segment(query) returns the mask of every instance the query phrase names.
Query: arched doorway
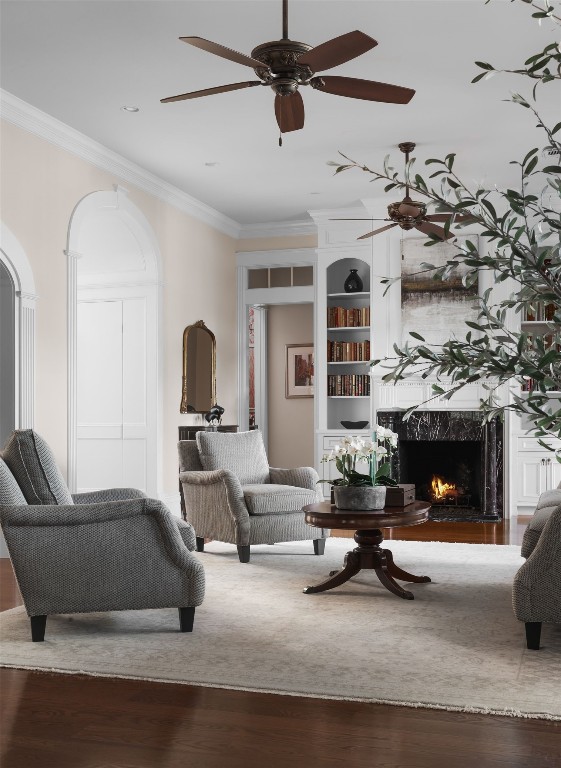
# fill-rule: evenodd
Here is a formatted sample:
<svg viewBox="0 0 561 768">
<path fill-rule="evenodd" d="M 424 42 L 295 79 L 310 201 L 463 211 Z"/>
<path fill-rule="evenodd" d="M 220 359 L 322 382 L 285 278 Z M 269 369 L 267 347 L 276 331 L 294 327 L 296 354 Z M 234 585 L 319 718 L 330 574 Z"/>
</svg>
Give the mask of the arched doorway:
<svg viewBox="0 0 561 768">
<path fill-rule="evenodd" d="M 13 428 L 32 428 L 34 424 L 35 326 L 35 306 L 36 302 L 35 287 L 32 271 L 24 250 L 14 234 L 2 223 L 0 229 L 0 448 Z"/>
<path fill-rule="evenodd" d="M 111 192 L 94 192 L 82 199 L 75 208 L 70 221 L 67 250 L 69 297 L 69 484 L 72 490 L 80 492 L 107 487 L 137 487 L 156 497 L 160 486 L 159 392 L 160 350 L 159 335 L 160 263 L 158 246 L 152 230 L 146 219 L 120 187 Z"/>
</svg>

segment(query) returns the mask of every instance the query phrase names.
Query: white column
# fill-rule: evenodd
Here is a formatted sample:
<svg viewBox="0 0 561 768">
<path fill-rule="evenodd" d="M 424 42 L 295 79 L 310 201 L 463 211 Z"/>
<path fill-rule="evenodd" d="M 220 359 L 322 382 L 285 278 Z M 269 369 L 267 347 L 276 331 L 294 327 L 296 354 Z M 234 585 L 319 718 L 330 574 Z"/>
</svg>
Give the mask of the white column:
<svg viewBox="0 0 561 768">
<path fill-rule="evenodd" d="M 78 261 L 82 254 L 68 250 L 64 252 L 67 258 L 67 327 L 68 361 L 67 387 L 68 401 L 67 450 L 67 460 L 68 474 L 67 481 L 70 492 L 75 494 L 77 486 L 77 283 Z"/>
<path fill-rule="evenodd" d="M 267 365 L 267 315 L 268 307 L 257 304 L 254 308 L 254 364 L 255 402 L 255 420 L 263 436 L 263 440 L 266 451 L 268 448 L 268 388 Z"/>
<path fill-rule="evenodd" d="M 17 409 L 18 429 L 32 429 L 34 425 L 35 371 L 35 318 L 36 296 L 18 291 L 16 295 L 19 306 L 18 314 L 19 354 L 19 361 L 17 373 L 16 391 L 18 395 L 18 405 Z"/>
</svg>

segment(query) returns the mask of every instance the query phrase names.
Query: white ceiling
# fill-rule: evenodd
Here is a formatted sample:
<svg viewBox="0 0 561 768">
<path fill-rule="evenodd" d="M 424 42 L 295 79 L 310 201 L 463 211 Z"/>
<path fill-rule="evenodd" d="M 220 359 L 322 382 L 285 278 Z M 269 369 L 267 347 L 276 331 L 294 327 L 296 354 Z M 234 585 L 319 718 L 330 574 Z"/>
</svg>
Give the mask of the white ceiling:
<svg viewBox="0 0 561 768">
<path fill-rule="evenodd" d="M 414 88 L 417 92 L 409 105 L 376 104 L 303 89 L 307 123 L 303 130 L 286 135 L 280 149 L 271 89 L 255 88 L 163 105 L 161 97 L 254 78 L 253 70 L 181 43 L 177 37 L 196 34 L 247 54 L 260 43 L 281 37 L 281 0 L 1 0 L 1 85 L 5 90 L 94 139 L 240 223 L 248 224 L 306 219 L 307 210 L 343 207 L 382 194 L 381 185 L 369 185 L 366 175 L 354 171 L 335 177 L 326 162 L 336 158 L 338 150 L 379 169 L 385 156 L 402 140 L 417 141 L 419 159 L 458 152 L 457 168 L 468 179 L 483 180 L 490 185 L 516 182 L 516 170 L 507 164 L 541 142 L 529 112 L 504 101 L 512 90 L 527 89 L 518 77 L 499 75 L 475 85 L 469 83 L 477 71 L 474 59 L 514 68 L 558 36 L 546 22 L 540 28 L 526 5 L 499 0 L 486 6 L 482 0 L 292 0 L 289 4 L 289 37 L 314 45 L 357 28 L 378 40 L 378 47 L 328 73 L 376 80 Z M 545 89 L 545 114 L 554 119 L 559 110 L 559 91 Z M 141 111 L 132 115 L 119 109 L 124 105 L 137 105 Z"/>
</svg>

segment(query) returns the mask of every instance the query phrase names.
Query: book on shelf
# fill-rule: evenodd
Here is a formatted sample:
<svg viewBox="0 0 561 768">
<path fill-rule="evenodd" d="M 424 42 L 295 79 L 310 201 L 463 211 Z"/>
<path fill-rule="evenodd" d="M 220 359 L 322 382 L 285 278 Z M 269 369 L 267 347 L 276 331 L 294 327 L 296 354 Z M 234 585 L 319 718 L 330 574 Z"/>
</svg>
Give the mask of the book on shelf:
<svg viewBox="0 0 561 768">
<path fill-rule="evenodd" d="M 370 307 L 355 308 L 337 307 L 327 307 L 327 324 L 329 328 L 350 327 L 368 327 L 370 324 Z"/>
<path fill-rule="evenodd" d="M 370 360 L 370 340 L 349 342 L 341 341 L 327 340 L 327 362 L 361 362 Z"/>
<path fill-rule="evenodd" d="M 328 374 L 327 381 L 327 392 L 328 396 L 362 397 L 370 394 L 370 374 Z"/>
<path fill-rule="evenodd" d="M 522 312 L 522 321 L 552 321 L 555 314 L 556 306 L 554 302 L 537 301 L 526 304 Z"/>
</svg>

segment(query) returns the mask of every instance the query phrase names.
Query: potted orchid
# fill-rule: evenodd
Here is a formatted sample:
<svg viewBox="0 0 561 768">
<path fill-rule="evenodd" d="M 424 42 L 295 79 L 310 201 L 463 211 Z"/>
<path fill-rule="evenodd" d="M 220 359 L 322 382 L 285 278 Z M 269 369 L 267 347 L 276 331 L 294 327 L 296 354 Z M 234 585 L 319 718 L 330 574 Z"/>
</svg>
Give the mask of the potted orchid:
<svg viewBox="0 0 561 768">
<path fill-rule="evenodd" d="M 341 476 L 333 480 L 323 480 L 318 482 L 327 482 L 333 486 L 336 508 L 355 510 L 372 510 L 381 509 L 385 506 L 386 489 L 388 485 L 394 486 L 398 483 L 390 477 L 390 463 L 391 453 L 397 449 L 398 435 L 390 430 L 377 425 L 372 434 L 372 439 L 366 439 L 360 436 L 344 437 L 340 445 L 335 445 L 331 452 L 323 457 L 322 462 L 334 461 Z M 365 465 L 366 472 L 359 471 L 360 464 Z"/>
</svg>

